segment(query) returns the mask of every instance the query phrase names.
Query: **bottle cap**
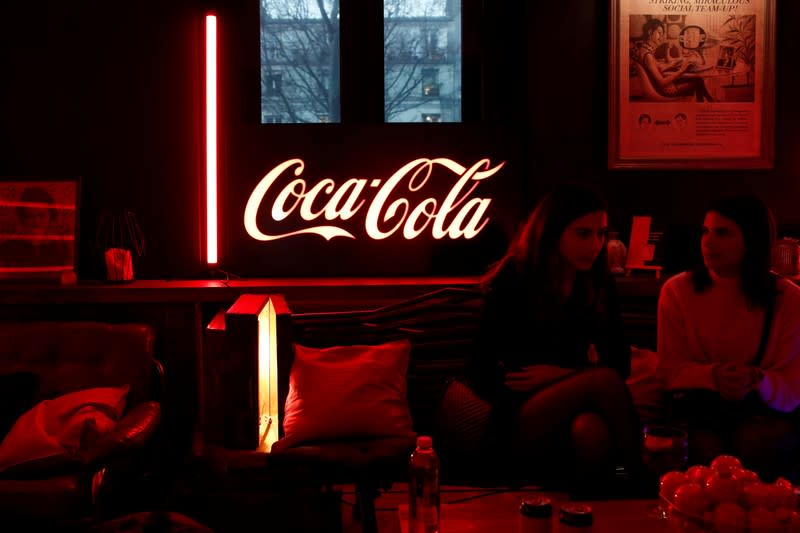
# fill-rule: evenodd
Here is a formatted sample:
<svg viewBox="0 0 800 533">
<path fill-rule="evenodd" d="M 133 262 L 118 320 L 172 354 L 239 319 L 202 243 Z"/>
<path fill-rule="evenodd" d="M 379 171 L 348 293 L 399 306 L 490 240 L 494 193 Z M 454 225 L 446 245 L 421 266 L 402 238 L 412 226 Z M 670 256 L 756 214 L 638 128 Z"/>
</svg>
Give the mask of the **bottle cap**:
<svg viewBox="0 0 800 533">
<path fill-rule="evenodd" d="M 428 449 L 432 448 L 432 438 L 429 436 L 418 436 L 416 442 L 417 448 L 424 449 Z"/>
<path fill-rule="evenodd" d="M 559 521 L 564 524 L 576 527 L 584 527 L 591 526 L 593 522 L 592 508 L 582 504 L 568 504 L 561 507 L 559 515 Z"/>
<path fill-rule="evenodd" d="M 521 515 L 532 518 L 548 518 L 552 516 L 552 506 L 551 501 L 549 498 L 542 496 L 535 496 L 533 497 L 522 500 L 519 511 Z"/>
</svg>

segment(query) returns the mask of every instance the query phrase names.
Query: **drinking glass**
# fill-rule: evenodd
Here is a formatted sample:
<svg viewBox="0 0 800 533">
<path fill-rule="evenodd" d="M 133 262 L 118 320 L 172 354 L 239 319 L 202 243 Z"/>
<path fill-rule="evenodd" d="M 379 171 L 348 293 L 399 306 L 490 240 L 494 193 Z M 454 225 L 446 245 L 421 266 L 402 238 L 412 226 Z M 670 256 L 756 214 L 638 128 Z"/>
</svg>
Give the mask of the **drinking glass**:
<svg viewBox="0 0 800 533">
<path fill-rule="evenodd" d="M 677 470 L 682 471 L 686 469 L 688 460 L 688 437 L 686 431 L 678 427 L 663 425 L 645 425 L 643 431 L 643 461 L 647 470 L 659 477 L 668 471 Z"/>
<path fill-rule="evenodd" d="M 643 429 L 643 461 L 646 469 L 657 479 L 667 472 L 675 470 L 682 471 L 686 469 L 688 461 L 688 439 L 687 432 L 679 427 L 664 425 L 645 425 Z M 649 512 L 650 516 L 664 519 L 668 518 L 668 509 L 660 502 Z"/>
</svg>

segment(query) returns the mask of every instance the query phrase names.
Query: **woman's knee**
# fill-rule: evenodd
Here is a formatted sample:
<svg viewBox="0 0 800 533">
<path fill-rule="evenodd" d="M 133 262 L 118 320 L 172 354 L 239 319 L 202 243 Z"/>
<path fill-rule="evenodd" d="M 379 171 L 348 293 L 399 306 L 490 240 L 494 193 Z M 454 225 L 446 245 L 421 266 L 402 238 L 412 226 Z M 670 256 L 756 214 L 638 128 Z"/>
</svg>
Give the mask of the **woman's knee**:
<svg viewBox="0 0 800 533">
<path fill-rule="evenodd" d="M 600 398 L 617 402 L 630 399 L 630 392 L 625 382 L 617 372 L 609 368 L 602 367 L 600 368 L 593 368 L 582 372 L 583 376 L 582 386 L 587 394 L 594 398 Z"/>
<path fill-rule="evenodd" d="M 578 386 L 583 390 L 602 391 L 612 389 L 620 389 L 625 387 L 625 384 L 617 372 L 609 368 L 603 367 L 597 367 L 581 371 L 572 377 L 572 384 Z"/>
<path fill-rule="evenodd" d="M 607 367 L 594 367 L 584 371 L 585 374 L 600 382 L 607 383 L 622 383 L 621 377 L 619 375 L 615 370 Z"/>
<path fill-rule="evenodd" d="M 607 458 L 611 449 L 611 437 L 609 429 L 605 421 L 598 414 L 590 412 L 586 412 L 580 414 L 573 419 L 571 426 L 571 433 L 572 439 L 577 455 L 585 461 L 596 461 Z"/>
</svg>

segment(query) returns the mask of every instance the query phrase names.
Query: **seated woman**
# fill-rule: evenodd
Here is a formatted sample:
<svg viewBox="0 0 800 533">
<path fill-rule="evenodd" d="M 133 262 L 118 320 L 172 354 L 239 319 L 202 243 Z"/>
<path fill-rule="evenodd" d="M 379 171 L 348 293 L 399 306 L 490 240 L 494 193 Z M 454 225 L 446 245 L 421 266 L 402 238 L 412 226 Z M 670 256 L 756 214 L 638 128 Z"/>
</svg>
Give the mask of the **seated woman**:
<svg viewBox="0 0 800 533">
<path fill-rule="evenodd" d="M 663 41 L 665 33 L 664 23 L 657 19 L 650 19 L 643 26 L 643 43 L 633 54 L 632 60 L 637 61 L 643 68 L 655 89 L 661 95 L 667 97 L 695 96 L 696 101 L 701 102 L 705 101 L 712 102 L 713 98 L 708 91 L 701 76 L 687 72 L 700 59 L 697 55 L 694 62 L 687 57 L 683 57 L 665 61 L 659 61 L 656 57 L 656 50 Z"/>
<path fill-rule="evenodd" d="M 765 479 L 792 475 L 798 461 L 791 457 L 798 441 L 790 413 L 800 405 L 800 288 L 770 272 L 770 255 L 775 233 L 773 220 L 767 206 L 750 195 L 722 197 L 705 214 L 701 243 L 703 261 L 695 269 L 673 276 L 662 287 L 658 307 L 658 337 L 659 371 L 666 389 L 673 392 L 674 417 L 688 424 L 690 463 L 705 464 L 721 452 L 738 455 L 746 467 L 755 470 Z"/>
<path fill-rule="evenodd" d="M 639 424 L 625 380 L 630 372 L 630 348 L 623 337 L 614 281 L 608 271 L 605 247 L 607 224 L 606 206 L 595 192 L 577 185 L 564 185 L 545 197 L 528 219 L 501 261 L 487 274 L 484 285 L 486 292 L 477 352 L 468 367 L 468 379 L 478 395 L 492 403 L 491 434 L 503 448 L 516 453 L 517 464 L 538 478 L 555 472 L 563 479 L 563 471 L 572 471 L 575 493 L 606 494 L 618 464 L 635 473 L 640 471 L 641 449 Z"/>
</svg>

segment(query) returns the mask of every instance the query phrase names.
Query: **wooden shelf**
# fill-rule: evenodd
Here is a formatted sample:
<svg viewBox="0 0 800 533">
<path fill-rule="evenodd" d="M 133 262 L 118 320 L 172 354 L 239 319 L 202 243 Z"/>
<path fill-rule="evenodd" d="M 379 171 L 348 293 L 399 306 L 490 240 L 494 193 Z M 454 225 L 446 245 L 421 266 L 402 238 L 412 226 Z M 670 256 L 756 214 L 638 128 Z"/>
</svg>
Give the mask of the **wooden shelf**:
<svg viewBox="0 0 800 533">
<path fill-rule="evenodd" d="M 272 278 L 237 280 L 139 280 L 122 284 L 93 281 L 81 281 L 74 285 L 10 283 L 0 284 L 0 304 L 11 305 L 15 304 L 50 305 L 104 303 L 167 303 L 196 302 L 201 303 L 232 302 L 242 293 L 283 293 L 296 310 L 315 311 L 328 308 L 338 310 L 344 307 L 354 309 L 361 305 L 381 305 L 448 286 L 465 287 L 475 286 L 478 282 L 478 277 L 405 277 L 401 278 Z"/>
</svg>

